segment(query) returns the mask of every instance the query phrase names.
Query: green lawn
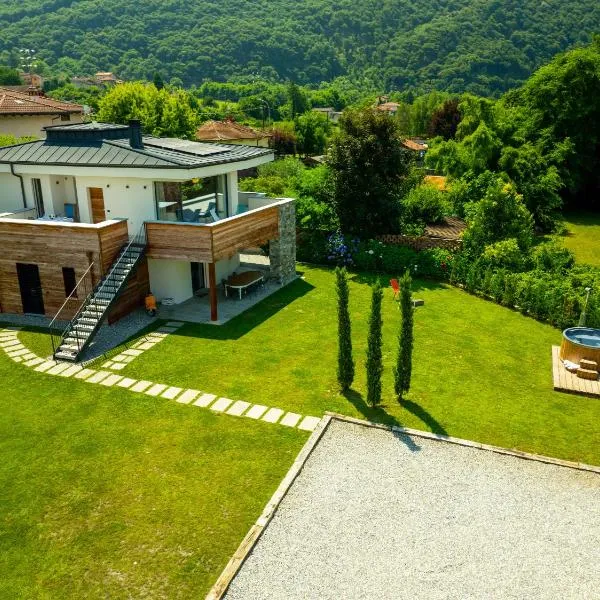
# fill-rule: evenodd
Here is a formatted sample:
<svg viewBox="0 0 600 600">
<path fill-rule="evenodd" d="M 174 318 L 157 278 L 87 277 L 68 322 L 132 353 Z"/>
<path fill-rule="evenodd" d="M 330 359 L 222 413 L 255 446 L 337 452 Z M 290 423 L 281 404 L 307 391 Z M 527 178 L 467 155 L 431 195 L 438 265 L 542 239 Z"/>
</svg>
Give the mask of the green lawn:
<svg viewBox="0 0 600 600">
<path fill-rule="evenodd" d="M 0 598 L 70 599 L 89 598 L 203 598 L 293 462 L 308 435 L 298 430 L 215 414 L 205 410 L 115 389 L 39 374 L 13 363 L 0 351 L 0 378 L 4 387 L 0 399 Z M 37 335 L 28 333 L 22 336 L 24 341 Z"/>
<path fill-rule="evenodd" d="M 600 266 L 600 213 L 571 213 L 565 215 L 565 222 L 569 231 L 568 235 L 563 238 L 565 246 L 573 251 L 578 261 L 596 266 Z"/>
<path fill-rule="evenodd" d="M 364 363 L 370 294 L 367 282 L 355 275 L 351 284 L 351 310 L 357 375 L 353 391 L 345 397 L 338 392 L 336 382 L 336 325 L 333 274 L 330 270 L 300 266 L 305 276 L 224 326 L 188 324 L 130 364 L 122 373 L 132 377 L 198 389 L 233 398 L 318 416 L 329 410 L 548 455 L 600 464 L 600 401 L 552 391 L 551 346 L 560 343 L 560 331 L 451 287 L 423 281 L 415 282 L 415 296 L 425 299 L 425 306 L 416 310 L 413 385 L 405 405 L 399 405 L 393 397 L 392 369 L 395 357 L 399 312 L 388 288 L 384 297 L 384 406 L 374 411 L 364 404 L 365 382 Z"/>
</svg>

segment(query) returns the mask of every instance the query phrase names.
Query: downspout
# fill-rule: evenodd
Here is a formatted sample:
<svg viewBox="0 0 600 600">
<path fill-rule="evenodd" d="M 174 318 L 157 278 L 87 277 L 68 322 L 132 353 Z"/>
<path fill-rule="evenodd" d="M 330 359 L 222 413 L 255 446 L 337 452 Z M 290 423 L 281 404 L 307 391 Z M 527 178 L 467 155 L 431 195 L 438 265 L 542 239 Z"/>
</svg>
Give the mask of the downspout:
<svg viewBox="0 0 600 600">
<path fill-rule="evenodd" d="M 14 171 L 14 163 L 10 163 L 10 167 L 11 173 L 14 176 L 19 178 L 20 179 L 20 183 L 22 196 L 23 207 L 26 209 L 27 208 L 25 192 L 25 188 L 23 178 L 23 176 L 18 174 Z"/>
</svg>

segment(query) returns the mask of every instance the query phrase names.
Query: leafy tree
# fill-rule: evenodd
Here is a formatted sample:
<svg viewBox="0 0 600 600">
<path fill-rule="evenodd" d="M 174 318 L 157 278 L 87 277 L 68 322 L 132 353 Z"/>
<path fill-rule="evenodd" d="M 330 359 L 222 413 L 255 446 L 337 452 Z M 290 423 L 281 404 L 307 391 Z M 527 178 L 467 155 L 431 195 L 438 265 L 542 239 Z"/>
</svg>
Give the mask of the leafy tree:
<svg viewBox="0 0 600 600">
<path fill-rule="evenodd" d="M 188 94 L 182 90 L 170 91 L 165 88 L 159 90 L 152 84 L 147 85 L 140 83 L 126 83 L 113 87 L 99 102 L 98 120 L 102 121 L 120 123 L 126 123 L 131 119 L 139 119 L 145 132 L 157 136 L 193 138 L 196 129 L 197 119 L 195 114 L 191 107 Z"/>
<path fill-rule="evenodd" d="M 486 246 L 493 243 L 514 238 L 521 252 L 528 253 L 533 240 L 533 219 L 513 185 L 498 178 L 494 184 L 489 187 L 484 197 L 481 201 L 468 205 L 466 216 L 468 225 L 463 237 L 465 249 L 472 252 L 477 256 L 481 254 Z"/>
<path fill-rule="evenodd" d="M 354 377 L 354 363 L 352 355 L 351 324 L 348 304 L 349 300 L 349 291 L 346 271 L 345 268 L 337 267 L 335 271 L 336 275 L 336 288 L 338 304 L 337 308 L 338 322 L 338 356 L 337 379 L 341 389 L 344 392 L 348 391 L 352 384 Z"/>
<path fill-rule="evenodd" d="M 408 269 L 399 281 L 400 291 L 400 297 L 401 325 L 398 340 L 398 351 L 396 365 L 394 369 L 394 389 L 398 400 L 402 400 L 404 394 L 410 390 L 412 371 L 413 333 L 414 319 L 411 288 L 412 282 Z"/>
<path fill-rule="evenodd" d="M 270 145 L 277 156 L 283 156 L 297 153 L 296 152 L 297 139 L 293 130 L 283 126 L 275 126 L 271 132 Z"/>
<path fill-rule="evenodd" d="M 298 116 L 302 115 L 310 109 L 309 99 L 305 92 L 295 83 L 290 81 L 287 86 L 287 100 L 286 111 L 290 119 L 294 120 Z"/>
<path fill-rule="evenodd" d="M 154 73 L 153 79 L 153 83 L 157 90 L 162 90 L 165 86 L 165 84 L 162 75 L 158 71 Z"/>
<path fill-rule="evenodd" d="M 367 402 L 370 406 L 375 407 L 381 403 L 383 363 L 382 354 L 382 322 L 381 307 L 383 292 L 380 284 L 378 280 L 372 289 L 371 311 L 369 321 L 369 329 L 367 345 L 366 360 L 367 392 Z"/>
<path fill-rule="evenodd" d="M 12 68 L 4 66 L 0 66 L 0 85 L 22 85 L 22 81 L 18 71 Z"/>
<path fill-rule="evenodd" d="M 296 118 L 294 125 L 297 138 L 297 150 L 305 156 L 322 154 L 325 150 L 327 135 L 329 128 L 329 123 L 326 116 L 316 112 L 310 111 Z"/>
<path fill-rule="evenodd" d="M 367 109 L 360 111 L 346 111 L 340 121 L 340 131 L 333 139 L 328 155 L 328 161 L 332 175 L 332 199 L 342 232 L 358 234 L 367 237 L 385 233 L 393 233 L 399 230 L 400 200 L 403 180 L 408 175 L 412 158 L 400 143 L 396 121 L 380 111 Z"/>
<path fill-rule="evenodd" d="M 427 129 L 429 137 L 441 137 L 446 140 L 453 139 L 456 134 L 458 125 L 461 120 L 461 115 L 459 111 L 459 100 L 455 98 L 454 99 L 446 100 L 442 106 L 435 110 L 431 116 Z"/>
<path fill-rule="evenodd" d="M 402 201 L 402 218 L 403 224 L 415 224 L 419 223 L 424 225 L 442 222 L 445 216 L 451 212 L 449 203 L 446 200 L 443 192 L 431 185 L 424 184 L 413 188 Z"/>
<path fill-rule="evenodd" d="M 0 147 L 8 146 L 13 145 L 24 143 L 35 140 L 37 138 L 29 137 L 24 137 L 18 138 L 13 135 L 7 134 L 9 135 L 0 134 Z"/>
</svg>

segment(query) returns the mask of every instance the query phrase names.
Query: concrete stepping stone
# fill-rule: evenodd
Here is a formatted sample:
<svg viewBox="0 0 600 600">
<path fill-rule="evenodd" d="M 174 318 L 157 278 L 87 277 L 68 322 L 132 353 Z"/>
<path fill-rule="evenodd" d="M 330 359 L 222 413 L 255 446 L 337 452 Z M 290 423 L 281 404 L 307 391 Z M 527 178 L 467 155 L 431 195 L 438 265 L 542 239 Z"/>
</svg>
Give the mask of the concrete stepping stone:
<svg viewBox="0 0 600 600">
<path fill-rule="evenodd" d="M 149 350 L 154 347 L 155 343 L 151 342 L 142 342 L 144 343 L 137 344 L 134 348 L 146 351 L 144 350 Z"/>
<path fill-rule="evenodd" d="M 301 418 L 300 414 L 288 412 L 281 420 L 279 424 L 290 427 L 294 427 L 297 425 Z"/>
<path fill-rule="evenodd" d="M 217 396 L 213 394 L 203 393 L 194 403 L 194 405 L 200 407 L 208 407 L 217 397 Z"/>
<path fill-rule="evenodd" d="M 191 389 L 187 389 L 177 398 L 177 402 L 183 404 L 188 404 L 194 400 L 201 392 L 197 390 Z"/>
<path fill-rule="evenodd" d="M 147 395 L 155 397 L 160 395 L 168 386 L 163 384 L 154 384 L 152 387 L 145 392 Z"/>
<path fill-rule="evenodd" d="M 11 357 L 19 356 L 23 356 L 26 354 L 30 354 L 30 352 L 27 348 L 23 347 L 19 349 L 14 351 L 12 351 L 12 350 L 6 353 Z"/>
<path fill-rule="evenodd" d="M 36 366 L 44 362 L 44 359 L 37 357 L 35 357 L 24 363 L 26 365 L 25 366 L 29 367 Z"/>
<path fill-rule="evenodd" d="M 84 368 L 79 365 L 71 365 L 69 368 L 58 374 L 62 377 L 71 377 L 71 376 L 76 374 L 83 370 L 83 369 Z"/>
<path fill-rule="evenodd" d="M 106 361 L 102 366 L 102 368 L 111 368 L 113 364 L 113 361 Z"/>
<path fill-rule="evenodd" d="M 13 356 L 11 357 L 10 357 L 12 361 L 19 363 L 23 361 L 23 359 L 19 356 Z"/>
<path fill-rule="evenodd" d="M 270 408 L 262 418 L 263 421 L 271 423 L 276 423 L 280 418 L 283 415 L 284 411 L 280 409 L 276 408 Z"/>
<path fill-rule="evenodd" d="M 298 429 L 309 431 L 314 431 L 314 430 L 321 420 L 320 418 L 311 416 L 306 416 L 298 426 Z"/>
<path fill-rule="evenodd" d="M 110 375 L 112 375 L 107 371 L 97 371 L 95 374 L 90 377 L 86 379 L 86 382 L 91 383 L 99 383 L 104 379 Z"/>
<path fill-rule="evenodd" d="M 183 326 L 184 324 L 183 322 L 177 321 L 168 321 L 165 325 L 165 326 L 170 327 L 179 328 Z"/>
<path fill-rule="evenodd" d="M 263 405 L 255 404 L 246 412 L 245 416 L 254 419 L 260 419 L 263 414 L 267 411 L 268 407 Z"/>
<path fill-rule="evenodd" d="M 74 378 L 84 380 L 93 375 L 97 372 L 96 371 L 92 369 L 85 368 L 79 372 L 75 374 Z"/>
<path fill-rule="evenodd" d="M 152 333 L 148 333 L 146 337 L 149 338 L 153 338 L 159 340 L 165 339 L 165 338 L 169 335 L 165 333 L 151 332 Z"/>
<path fill-rule="evenodd" d="M 111 365 L 113 366 L 109 367 L 113 370 L 120 370 L 124 369 L 127 365 L 126 363 L 116 362 Z"/>
<path fill-rule="evenodd" d="M 240 401 L 236 401 L 226 412 L 230 415 L 236 416 L 240 416 L 247 410 L 250 405 L 250 402 Z"/>
<path fill-rule="evenodd" d="M 118 387 L 126 388 L 130 388 L 137 380 L 129 378 L 125 378 L 120 381 L 117 384 Z"/>
<path fill-rule="evenodd" d="M 124 351 L 122 354 L 129 356 L 136 357 L 142 354 L 144 352 L 142 351 L 131 348 Z"/>
<path fill-rule="evenodd" d="M 119 375 L 111 374 L 100 382 L 100 384 L 109 387 L 111 387 L 120 381 L 123 377 Z"/>
<path fill-rule="evenodd" d="M 121 362 L 128 356 L 123 353 L 121 353 L 113 358 L 114 361 Z"/>
<path fill-rule="evenodd" d="M 141 380 L 143 381 L 139 381 L 132 387 L 130 389 L 135 392 L 143 392 L 151 386 L 153 385 L 153 383 L 149 381 Z"/>
<path fill-rule="evenodd" d="M 13 341 L 18 339 L 16 332 L 11 334 L 4 334 L 0 335 L 0 343 L 3 343 Z"/>
<path fill-rule="evenodd" d="M 6 351 L 6 349 L 11 347 L 12 346 L 22 346 L 21 342 L 17 339 L 16 339 L 5 342 L 1 343 L 0 342 L 0 347 L 4 348 Z"/>
<path fill-rule="evenodd" d="M 160 333 L 168 333 L 168 334 L 176 332 L 179 328 L 180 327 L 171 327 L 166 326 L 159 328 L 157 331 Z"/>
<path fill-rule="evenodd" d="M 52 367 L 56 366 L 56 362 L 54 361 L 45 361 L 37 367 L 36 367 L 35 371 L 40 372 L 45 372 L 52 368 Z"/>
<path fill-rule="evenodd" d="M 27 353 L 29 354 L 23 355 L 22 359 L 23 358 L 25 360 L 30 360 L 34 358 L 38 358 L 36 354 L 31 352 Z"/>
<path fill-rule="evenodd" d="M 161 396 L 162 397 L 166 399 L 174 399 L 182 390 L 182 388 L 176 387 L 170 387 L 162 393 Z"/>
<path fill-rule="evenodd" d="M 210 408 L 212 410 L 216 412 L 222 412 L 226 410 L 229 405 L 233 402 L 231 399 L 225 398 L 220 398 L 215 402 L 214 402 Z"/>
</svg>

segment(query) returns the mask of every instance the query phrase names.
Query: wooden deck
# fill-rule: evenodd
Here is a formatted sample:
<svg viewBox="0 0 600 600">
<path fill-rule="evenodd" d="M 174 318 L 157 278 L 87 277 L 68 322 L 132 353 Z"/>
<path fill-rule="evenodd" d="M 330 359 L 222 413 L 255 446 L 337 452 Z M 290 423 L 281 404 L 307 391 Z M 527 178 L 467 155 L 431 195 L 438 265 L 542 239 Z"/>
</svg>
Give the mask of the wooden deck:
<svg viewBox="0 0 600 600">
<path fill-rule="evenodd" d="M 600 380 L 593 381 L 582 379 L 575 374 L 570 372 L 565 368 L 560 359 L 559 354 L 560 348 L 557 346 L 552 346 L 553 382 L 554 390 L 593 397 L 600 397 Z"/>
</svg>

